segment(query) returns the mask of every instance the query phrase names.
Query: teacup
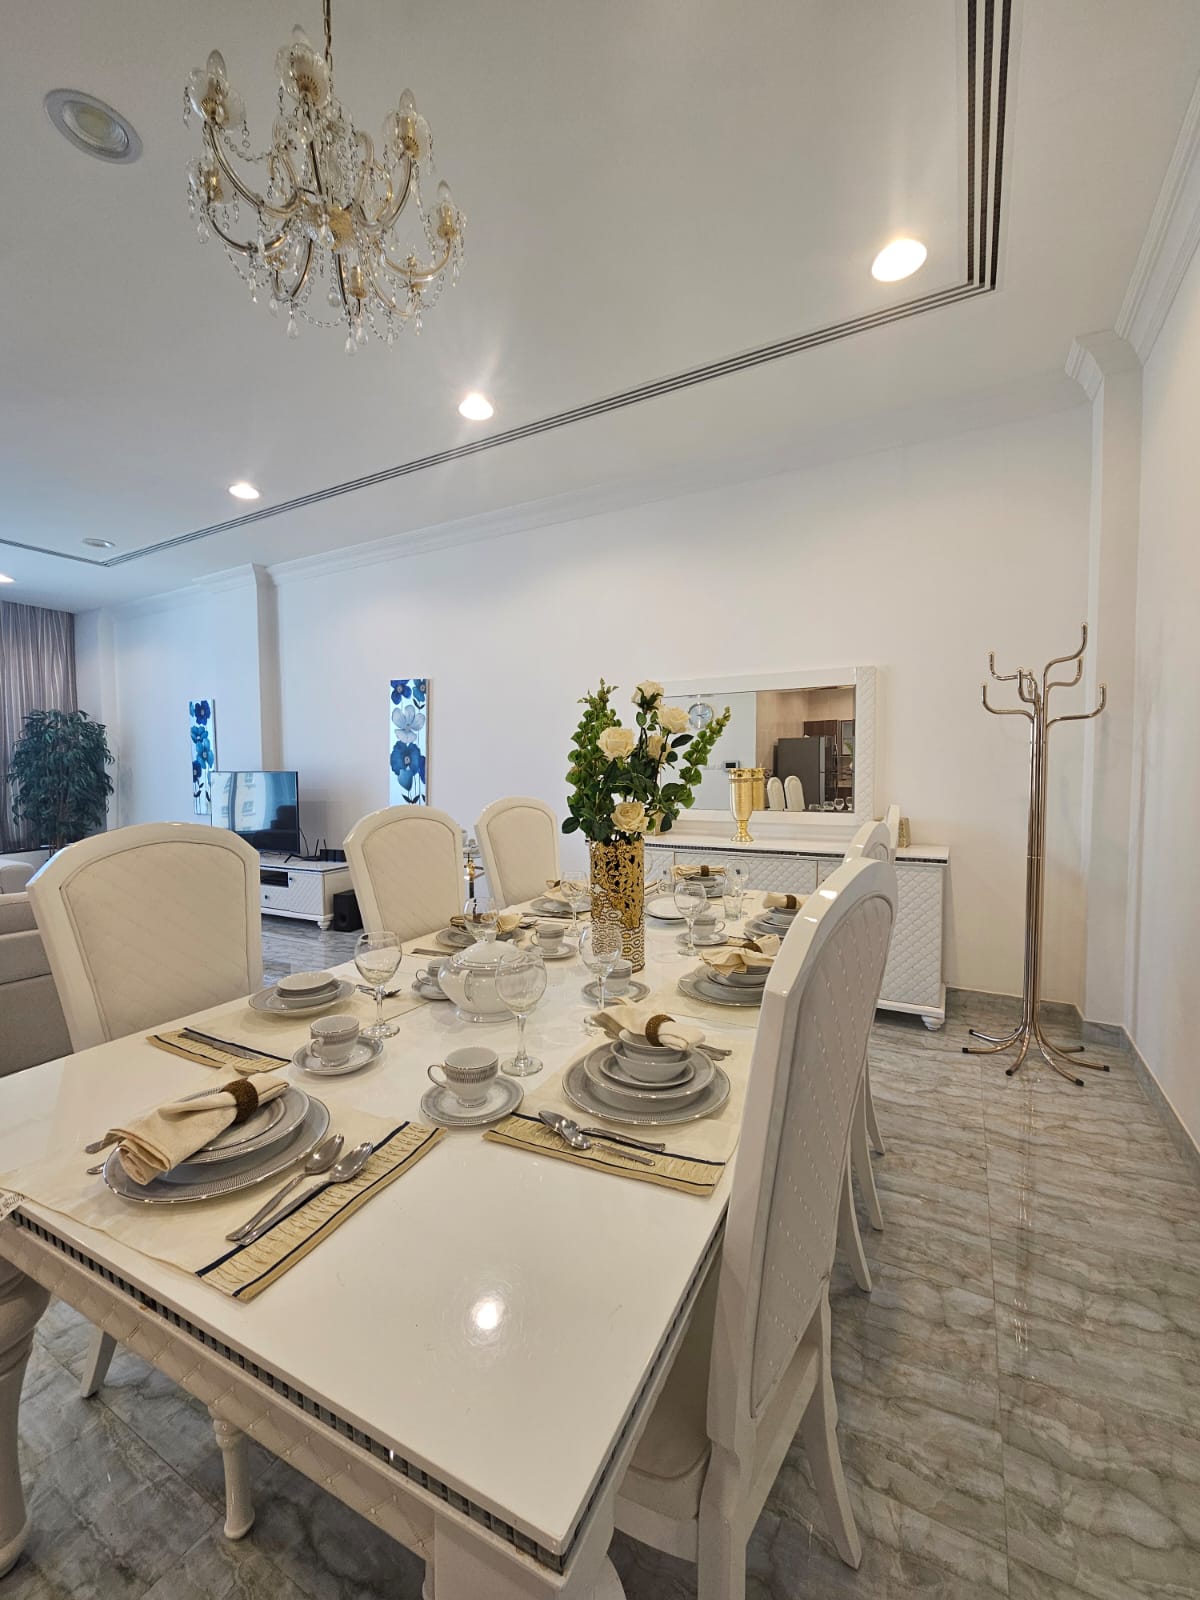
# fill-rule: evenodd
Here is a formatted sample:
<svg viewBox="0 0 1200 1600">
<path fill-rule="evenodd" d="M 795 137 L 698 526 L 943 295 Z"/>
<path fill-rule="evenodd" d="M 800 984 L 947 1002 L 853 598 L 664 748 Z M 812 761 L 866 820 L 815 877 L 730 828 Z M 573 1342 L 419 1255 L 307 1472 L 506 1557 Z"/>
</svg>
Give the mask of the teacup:
<svg viewBox="0 0 1200 1600">
<path fill-rule="evenodd" d="M 435 1085 L 449 1090 L 464 1108 L 469 1109 L 479 1105 L 486 1097 L 491 1082 L 496 1076 L 498 1068 L 498 1056 L 494 1051 L 478 1046 L 470 1046 L 447 1052 L 443 1063 L 427 1067 L 427 1075 Z M 443 1077 L 434 1076 L 440 1070 Z"/>
<path fill-rule="evenodd" d="M 536 930 L 537 941 L 549 954 L 555 954 L 563 949 L 567 929 L 565 924 L 543 920 L 537 923 Z"/>
<path fill-rule="evenodd" d="M 316 1018 L 310 1025 L 310 1048 L 324 1066 L 333 1068 L 343 1065 L 348 1061 L 359 1039 L 360 1025 L 357 1018 L 343 1013 Z"/>
<path fill-rule="evenodd" d="M 615 995 L 624 993 L 630 986 L 633 978 L 633 971 L 631 961 L 621 957 L 615 965 L 605 981 L 606 993 Z"/>
</svg>

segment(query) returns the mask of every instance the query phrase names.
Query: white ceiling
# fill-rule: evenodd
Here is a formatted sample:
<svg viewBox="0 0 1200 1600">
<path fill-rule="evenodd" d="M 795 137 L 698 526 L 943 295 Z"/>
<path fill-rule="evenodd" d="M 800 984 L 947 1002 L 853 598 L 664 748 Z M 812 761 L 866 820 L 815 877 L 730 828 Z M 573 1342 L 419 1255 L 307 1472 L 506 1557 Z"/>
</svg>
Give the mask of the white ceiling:
<svg viewBox="0 0 1200 1600">
<path fill-rule="evenodd" d="M 891 418 L 962 418 L 965 396 L 991 395 L 999 408 L 1075 400 L 1061 367 L 1073 334 L 1112 325 L 1200 66 L 1200 8 L 1191 0 L 1043 0 L 1018 6 L 1010 79 L 999 291 L 349 495 L 109 568 L 80 564 L 85 536 L 113 538 L 121 555 L 236 516 L 225 485 L 247 476 L 272 505 L 751 349 L 964 282 L 966 0 L 449 0 L 435 8 L 334 0 L 338 92 L 354 118 L 372 132 L 407 84 L 432 123 L 440 164 L 469 220 L 464 278 L 428 318 L 421 339 L 345 357 L 339 335 L 305 327 L 298 342 L 249 299 L 215 244 L 200 245 L 187 217 L 184 172 L 198 137 L 181 123 L 183 81 L 219 45 L 261 145 L 272 113 L 275 51 L 297 19 L 319 36 L 317 0 L 164 5 L 161 0 L 63 1 L 10 9 L 0 70 L 3 300 L 0 304 L 0 538 L 61 556 L 0 545 L 0 567 L 18 581 L 4 597 L 81 608 L 154 593 L 247 561 L 275 562 L 606 485 L 703 480 L 845 447 Z M 145 153 L 135 166 L 107 166 L 76 151 L 47 122 L 41 97 L 57 85 L 86 89 L 117 106 L 139 130 Z M 868 273 L 876 249 L 899 230 L 925 239 L 930 260 L 908 284 L 878 286 Z M 458 398 L 475 386 L 493 396 L 497 416 L 481 428 L 457 417 Z"/>
</svg>

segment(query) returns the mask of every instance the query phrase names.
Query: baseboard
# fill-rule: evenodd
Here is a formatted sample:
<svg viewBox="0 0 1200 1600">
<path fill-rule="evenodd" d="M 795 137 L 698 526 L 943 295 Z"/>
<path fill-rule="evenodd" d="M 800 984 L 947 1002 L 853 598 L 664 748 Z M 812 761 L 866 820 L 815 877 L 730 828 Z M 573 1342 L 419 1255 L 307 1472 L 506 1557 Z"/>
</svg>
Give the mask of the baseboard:
<svg viewBox="0 0 1200 1600">
<path fill-rule="evenodd" d="M 1200 1149 L 1169 1098 L 1142 1056 L 1136 1044 L 1129 1039 L 1129 1051 L 1135 1075 L 1151 1103 L 1157 1111 L 1177 1152 L 1192 1169 L 1195 1176 L 1200 1180 Z"/>
</svg>

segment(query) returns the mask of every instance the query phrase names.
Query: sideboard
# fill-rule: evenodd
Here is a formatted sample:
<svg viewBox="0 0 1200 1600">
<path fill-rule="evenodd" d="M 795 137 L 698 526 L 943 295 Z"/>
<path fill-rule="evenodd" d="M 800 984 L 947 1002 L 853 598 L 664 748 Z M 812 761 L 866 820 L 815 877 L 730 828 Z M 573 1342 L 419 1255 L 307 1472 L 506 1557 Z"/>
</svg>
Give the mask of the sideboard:
<svg viewBox="0 0 1200 1600">
<path fill-rule="evenodd" d="M 946 987 L 943 978 L 943 911 L 950 850 L 945 846 L 914 845 L 897 851 L 898 912 L 879 1002 L 881 1008 L 920 1015 L 928 1028 L 937 1029 L 944 1024 Z M 810 893 L 843 861 L 844 848 L 828 842 L 802 839 L 763 839 L 750 845 L 737 845 L 726 837 L 686 833 L 673 834 L 669 844 L 646 841 L 646 880 L 668 873 L 674 856 L 734 861 L 748 872 L 748 888 L 802 894 Z"/>
</svg>

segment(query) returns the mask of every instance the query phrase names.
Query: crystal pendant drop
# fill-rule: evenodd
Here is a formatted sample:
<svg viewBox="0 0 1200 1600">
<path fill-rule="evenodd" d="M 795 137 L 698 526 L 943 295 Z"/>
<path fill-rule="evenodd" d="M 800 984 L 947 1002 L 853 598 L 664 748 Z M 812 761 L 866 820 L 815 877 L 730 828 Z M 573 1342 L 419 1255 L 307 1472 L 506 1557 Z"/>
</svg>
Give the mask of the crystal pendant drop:
<svg viewBox="0 0 1200 1600">
<path fill-rule="evenodd" d="M 349 333 L 345 342 L 344 349 L 345 353 L 351 356 L 355 355 L 357 351 L 357 347 L 353 333 Z"/>
<path fill-rule="evenodd" d="M 298 324 L 294 313 L 289 315 L 287 327 L 287 336 L 291 339 L 297 339 L 299 331 Z"/>
</svg>

